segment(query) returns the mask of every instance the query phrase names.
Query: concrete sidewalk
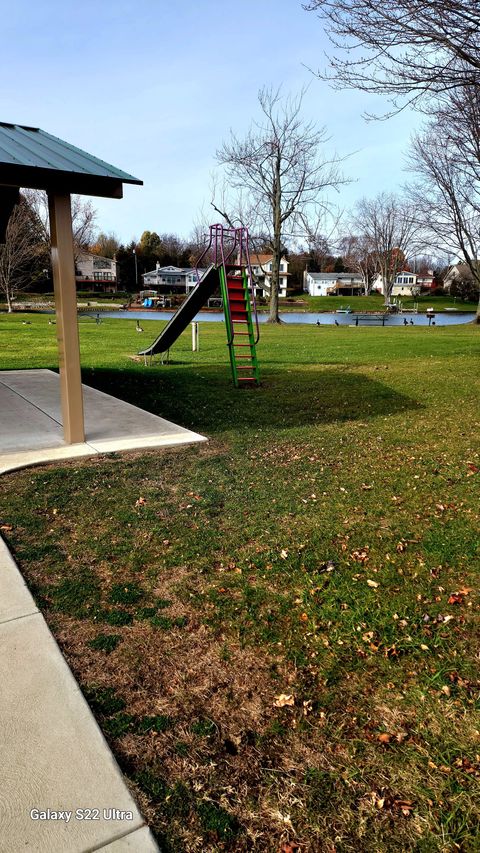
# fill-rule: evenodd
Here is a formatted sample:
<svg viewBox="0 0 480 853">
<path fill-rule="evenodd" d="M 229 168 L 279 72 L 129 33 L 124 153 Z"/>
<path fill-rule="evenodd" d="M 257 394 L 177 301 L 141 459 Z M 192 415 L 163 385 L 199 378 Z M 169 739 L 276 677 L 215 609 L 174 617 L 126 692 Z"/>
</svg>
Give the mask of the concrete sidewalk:
<svg viewBox="0 0 480 853">
<path fill-rule="evenodd" d="M 205 437 L 114 397 L 84 385 L 83 394 L 85 421 L 85 443 L 66 446 L 63 436 L 59 376 L 49 369 L 0 371 L 0 473 L 34 464 L 128 450 L 168 447 L 206 441 Z"/>
<path fill-rule="evenodd" d="M 0 853 L 15 853 L 25 850 L 41 853 L 85 853 L 102 849 L 111 853 L 153 853 L 158 849 L 126 785 L 110 750 L 86 702 L 43 617 L 39 612 L 5 543 L 0 538 L 0 737 L 2 764 L 0 776 Z M 40 814 L 49 811 L 50 820 L 41 819 Z M 51 813 L 72 812 L 71 817 L 55 814 Z"/>
<path fill-rule="evenodd" d="M 15 853 L 25 850 L 41 853 L 81 853 L 104 850 L 110 853 L 153 853 L 159 851 L 128 789 L 111 752 L 81 692 L 44 619 L 35 604 L 5 543 L 0 537 L 0 755 L 0 853 Z M 116 451 L 169 446 L 204 441 L 204 437 L 84 385 L 86 442 L 67 446 L 62 436 L 59 376 L 50 370 L 0 371 L 0 473 L 34 464 Z"/>
</svg>

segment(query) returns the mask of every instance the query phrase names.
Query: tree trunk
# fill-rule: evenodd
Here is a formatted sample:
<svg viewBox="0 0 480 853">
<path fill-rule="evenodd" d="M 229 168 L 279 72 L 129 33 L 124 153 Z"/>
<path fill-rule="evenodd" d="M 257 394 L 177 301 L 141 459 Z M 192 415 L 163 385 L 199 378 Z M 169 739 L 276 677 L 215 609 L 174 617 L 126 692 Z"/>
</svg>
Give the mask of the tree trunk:
<svg viewBox="0 0 480 853">
<path fill-rule="evenodd" d="M 9 290 L 8 287 L 5 294 L 6 298 L 7 308 L 8 313 L 13 313 L 13 307 L 11 295 Z"/>
<path fill-rule="evenodd" d="M 281 180 L 280 175 L 281 161 L 278 154 L 275 165 L 275 183 L 273 197 L 273 242 L 272 265 L 270 284 L 271 288 L 270 295 L 270 310 L 268 322 L 276 324 L 280 323 L 279 312 L 279 273 L 281 254 Z"/>
<path fill-rule="evenodd" d="M 389 279 L 388 274 L 384 274 L 384 279 L 383 291 L 384 299 L 384 307 L 387 307 L 389 305 L 393 288 L 394 281 Z"/>
</svg>

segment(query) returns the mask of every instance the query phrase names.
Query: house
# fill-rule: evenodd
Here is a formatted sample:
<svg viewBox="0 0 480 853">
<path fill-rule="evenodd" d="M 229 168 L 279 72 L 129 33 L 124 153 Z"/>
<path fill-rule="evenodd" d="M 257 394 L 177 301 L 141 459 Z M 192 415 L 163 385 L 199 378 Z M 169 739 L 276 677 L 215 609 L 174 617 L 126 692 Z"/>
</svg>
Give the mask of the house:
<svg viewBox="0 0 480 853">
<path fill-rule="evenodd" d="M 459 262 L 456 264 L 451 266 L 446 273 L 444 280 L 444 288 L 449 294 L 451 291 L 452 285 L 462 288 L 474 288 L 474 280 L 472 272 L 468 265 L 465 263 Z M 480 260 L 477 260 L 476 264 L 480 265 Z"/>
<path fill-rule="evenodd" d="M 405 296 L 413 296 L 418 295 L 419 289 L 417 281 L 417 274 L 410 271 L 403 270 L 397 274 L 392 289 L 391 295 L 396 297 Z"/>
<path fill-rule="evenodd" d="M 75 277 L 77 290 L 81 290 L 95 292 L 117 292 L 117 265 L 115 259 L 107 258 L 91 253 L 85 252 L 81 252 L 76 259 L 75 266 Z"/>
<path fill-rule="evenodd" d="M 361 275 L 356 273 L 315 273 L 304 270 L 304 281 L 303 290 L 313 296 L 350 295 L 361 295 L 364 290 L 364 284 Z"/>
<path fill-rule="evenodd" d="M 417 287 L 420 287 L 421 290 L 433 290 L 437 287 L 433 270 L 428 269 L 427 272 L 417 274 Z"/>
<path fill-rule="evenodd" d="M 267 253 L 252 253 L 250 257 L 250 262 L 253 275 L 256 281 L 255 288 L 255 296 L 263 298 L 268 298 L 270 294 L 270 283 L 273 259 L 272 255 Z M 288 275 L 288 270 L 289 262 L 283 255 L 280 260 L 279 277 L 279 296 L 284 299 L 287 295 Z"/>
<path fill-rule="evenodd" d="M 181 268 L 171 265 L 161 267 L 157 261 L 156 269 L 148 272 L 142 275 L 143 281 L 143 286 L 145 290 L 153 287 L 157 288 L 159 293 L 169 293 L 176 292 L 188 293 L 197 284 L 197 272 L 194 268 Z M 202 268 L 198 273 L 200 276 L 205 272 Z"/>
<path fill-rule="evenodd" d="M 410 297 L 418 295 L 419 291 L 418 278 L 417 274 L 407 270 L 403 270 L 398 272 L 393 283 L 391 293 L 391 297 Z M 378 272 L 372 286 L 372 291 L 383 293 L 383 276 Z"/>
</svg>

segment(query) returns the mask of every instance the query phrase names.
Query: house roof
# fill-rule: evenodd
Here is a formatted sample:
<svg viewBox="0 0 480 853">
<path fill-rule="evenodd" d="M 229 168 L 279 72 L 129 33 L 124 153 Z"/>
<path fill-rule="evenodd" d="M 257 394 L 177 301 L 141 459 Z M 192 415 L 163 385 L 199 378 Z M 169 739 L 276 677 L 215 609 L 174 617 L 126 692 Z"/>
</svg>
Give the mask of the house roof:
<svg viewBox="0 0 480 853">
<path fill-rule="evenodd" d="M 176 267 L 169 265 L 171 266 L 159 267 L 154 269 L 143 274 L 144 275 L 156 275 L 157 273 L 178 274 L 187 274 L 193 271 L 191 268 L 180 268 Z"/>
<path fill-rule="evenodd" d="M 252 253 L 250 256 L 250 263 L 253 265 L 263 265 L 273 260 L 272 254 L 264 253 Z"/>
<path fill-rule="evenodd" d="M 81 263 L 82 259 L 92 259 L 105 260 L 111 262 L 116 262 L 115 258 L 108 258 L 104 256 L 98 255 L 96 252 L 82 251 L 78 253 L 78 258 Z"/>
<path fill-rule="evenodd" d="M 349 281 L 356 280 L 361 281 L 361 276 L 357 273 L 316 273 L 308 272 L 309 277 L 316 281 L 330 281 L 334 282 L 339 281 Z"/>
<path fill-rule="evenodd" d="M 465 263 L 460 261 L 456 264 L 452 265 L 447 272 L 444 278 L 445 282 L 453 278 L 463 277 L 465 276 L 468 278 L 473 277 L 469 266 Z M 476 265 L 480 265 L 480 259 L 476 259 L 478 260 L 472 262 Z"/>
<path fill-rule="evenodd" d="M 272 254 L 264 253 L 250 253 L 250 261 L 251 265 L 264 265 L 269 262 L 273 260 Z M 281 255 L 281 261 L 288 261 L 285 255 Z"/>
<path fill-rule="evenodd" d="M 181 275 L 183 276 L 198 272 L 200 275 L 206 270 L 201 269 L 196 270 L 195 268 L 180 268 L 169 266 L 156 268 L 143 274 L 142 273 L 142 277 L 147 276 L 155 276 L 159 273 L 174 275 Z"/>
<path fill-rule="evenodd" d="M 75 193 L 118 198 L 122 197 L 122 184 L 126 183 L 142 185 L 143 181 L 38 128 L 0 122 L 0 185 L 13 187 L 27 187 L 67 193 Z"/>
</svg>

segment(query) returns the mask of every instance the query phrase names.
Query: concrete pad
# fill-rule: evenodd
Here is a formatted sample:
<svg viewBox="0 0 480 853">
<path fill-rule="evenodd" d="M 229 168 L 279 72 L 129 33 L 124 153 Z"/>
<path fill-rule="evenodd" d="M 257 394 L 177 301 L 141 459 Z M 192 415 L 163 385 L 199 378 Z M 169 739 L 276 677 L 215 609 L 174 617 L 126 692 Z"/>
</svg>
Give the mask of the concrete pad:
<svg viewBox="0 0 480 853">
<path fill-rule="evenodd" d="M 0 624 L 0 684 L 2 777 L 0 791 L 0 850 L 9 853 L 26 849 L 40 853 L 83 853 L 109 844 L 130 833 L 143 827 L 144 821 L 122 778 L 114 759 L 72 675 L 41 614 L 37 613 Z M 73 812 L 68 823 L 65 819 L 36 820 L 34 808 L 42 812 Z M 80 819 L 77 809 L 93 809 L 94 820 Z M 122 810 L 125 815 L 108 819 L 111 809 Z M 157 850 L 147 831 L 148 850 Z M 119 850 L 139 849 L 120 846 Z"/>
<path fill-rule="evenodd" d="M 84 385 L 83 392 L 85 419 L 85 435 L 87 443 L 95 446 L 100 440 L 125 439 L 166 436 L 174 435 L 178 436 L 197 435 L 188 430 L 153 414 L 105 393 Z"/>
<path fill-rule="evenodd" d="M 1 428 L 0 446 L 2 454 L 14 451 L 25 451 L 37 446 L 49 448 L 57 447 L 63 443 L 63 431 L 60 423 L 54 420 L 47 414 L 33 405 L 28 405 L 25 399 L 0 380 L 1 416 L 0 414 Z M 28 417 L 24 416 L 28 410 Z"/>
<path fill-rule="evenodd" d="M 0 371 L 0 382 L 9 388 L 22 399 L 47 415 L 61 427 L 62 423 L 59 375 L 49 369 L 33 369 L 29 370 Z M 61 429 L 62 441 L 64 435 Z"/>
<path fill-rule="evenodd" d="M 107 853 L 158 853 L 158 848 L 146 826 L 125 836 L 99 849 Z"/>
<path fill-rule="evenodd" d="M 205 437 L 102 392 L 84 385 L 83 389 L 86 439 L 82 444 L 66 445 L 63 438 L 59 375 L 49 369 L 0 371 L 0 473 L 40 463 L 112 452 L 173 446 L 206 441 Z"/>
<path fill-rule="evenodd" d="M 38 612 L 36 605 L 6 545 L 0 537 L 0 623 L 5 622 Z"/>
<path fill-rule="evenodd" d="M 60 447 L 24 451 L 4 454 L 0 454 L 0 474 L 5 473 L 38 464 L 46 463 L 96 455 L 97 451 L 86 444 L 77 444 L 75 445 L 64 445 Z"/>
</svg>

